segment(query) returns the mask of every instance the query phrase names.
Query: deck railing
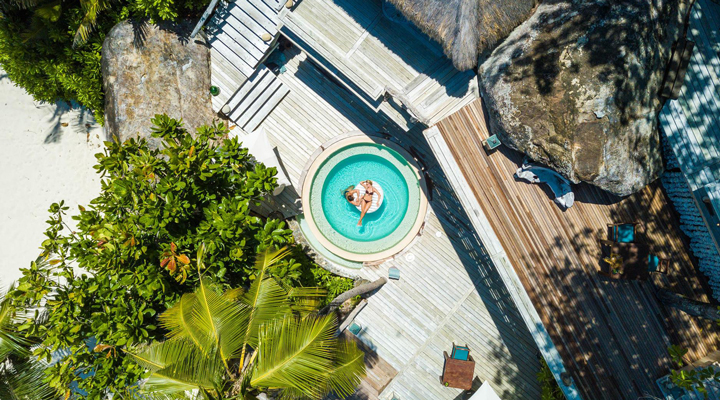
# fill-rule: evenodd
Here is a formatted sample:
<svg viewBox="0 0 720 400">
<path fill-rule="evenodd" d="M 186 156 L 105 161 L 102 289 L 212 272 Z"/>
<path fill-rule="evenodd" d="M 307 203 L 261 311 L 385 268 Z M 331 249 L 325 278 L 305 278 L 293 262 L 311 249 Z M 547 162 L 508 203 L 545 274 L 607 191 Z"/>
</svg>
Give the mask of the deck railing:
<svg viewBox="0 0 720 400">
<path fill-rule="evenodd" d="M 212 0 L 205 11 L 193 30 L 189 38 L 194 38 L 198 34 L 200 30 L 204 25 L 207 20 L 212 14 L 219 0 Z"/>
</svg>

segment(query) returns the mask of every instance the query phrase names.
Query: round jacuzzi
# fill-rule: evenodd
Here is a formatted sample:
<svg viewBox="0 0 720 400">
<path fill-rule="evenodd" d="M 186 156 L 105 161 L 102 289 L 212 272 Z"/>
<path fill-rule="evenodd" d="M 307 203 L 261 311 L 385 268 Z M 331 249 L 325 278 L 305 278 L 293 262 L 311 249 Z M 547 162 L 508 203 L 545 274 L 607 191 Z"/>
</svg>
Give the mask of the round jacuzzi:
<svg viewBox="0 0 720 400">
<path fill-rule="evenodd" d="M 306 172 L 302 187 L 302 202 L 305 220 L 313 236 L 325 248 L 337 256 L 353 261 L 375 261 L 389 257 L 399 252 L 408 245 L 421 229 L 427 209 L 427 201 L 424 193 L 425 184 L 417 166 L 408 153 L 393 142 L 360 134 L 352 134 L 347 137 L 323 146 L 322 152 L 312 161 Z M 360 198 L 364 192 L 359 182 L 369 181 L 377 189 L 372 201 L 375 209 L 366 214 L 358 226 L 361 214 L 358 204 L 353 204 L 346 199 L 346 190 L 361 189 Z"/>
</svg>

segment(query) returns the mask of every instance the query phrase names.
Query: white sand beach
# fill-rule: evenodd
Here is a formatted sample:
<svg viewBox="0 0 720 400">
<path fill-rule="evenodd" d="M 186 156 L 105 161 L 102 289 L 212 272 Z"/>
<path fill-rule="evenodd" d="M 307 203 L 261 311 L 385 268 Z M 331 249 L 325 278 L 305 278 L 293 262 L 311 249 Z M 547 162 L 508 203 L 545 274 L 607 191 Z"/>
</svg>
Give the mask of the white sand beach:
<svg viewBox="0 0 720 400">
<path fill-rule="evenodd" d="M 63 104 L 38 104 L 22 89 L 15 86 L 0 69 L 0 255 L 0 286 L 5 287 L 21 276 L 19 269 L 26 267 L 39 255 L 39 245 L 44 239 L 49 205 L 64 199 L 70 214 L 77 213 L 77 204 L 86 204 L 99 192 L 100 180 L 92 167 L 95 163 L 95 154 L 103 150 L 104 131 L 87 112 L 82 113 Z"/>
</svg>

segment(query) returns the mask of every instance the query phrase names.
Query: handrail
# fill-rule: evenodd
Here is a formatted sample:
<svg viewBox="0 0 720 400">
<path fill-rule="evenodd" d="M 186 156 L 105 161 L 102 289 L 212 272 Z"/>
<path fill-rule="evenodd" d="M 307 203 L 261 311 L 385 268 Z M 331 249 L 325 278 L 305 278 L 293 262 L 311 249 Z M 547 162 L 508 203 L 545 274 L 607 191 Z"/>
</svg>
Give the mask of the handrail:
<svg viewBox="0 0 720 400">
<path fill-rule="evenodd" d="M 392 98 L 398 101 L 400 106 L 407 111 L 415 122 L 420 122 L 425 125 L 430 125 L 430 120 L 419 110 L 414 107 L 406 95 L 395 89 L 388 86 L 384 88 L 385 95 L 384 96 L 386 101 Z"/>
<path fill-rule="evenodd" d="M 191 39 L 195 37 L 199 32 L 204 25 L 207 20 L 211 15 L 219 0 L 212 0 L 208 7 L 198 22 L 190 35 Z"/>
</svg>

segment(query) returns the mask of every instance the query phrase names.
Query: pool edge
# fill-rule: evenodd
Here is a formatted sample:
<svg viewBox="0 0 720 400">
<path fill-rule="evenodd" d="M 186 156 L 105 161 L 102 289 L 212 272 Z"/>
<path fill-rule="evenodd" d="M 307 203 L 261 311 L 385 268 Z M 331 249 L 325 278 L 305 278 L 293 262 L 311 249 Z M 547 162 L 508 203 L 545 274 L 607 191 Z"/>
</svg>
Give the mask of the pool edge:
<svg viewBox="0 0 720 400">
<path fill-rule="evenodd" d="M 323 144 L 313 153 L 313 158 L 308 161 L 301 174 L 300 184 L 301 192 L 301 201 L 304 218 L 311 232 L 317 241 L 327 250 L 339 257 L 356 262 L 375 262 L 390 258 L 401 252 L 412 243 L 415 238 L 421 233 L 425 220 L 428 208 L 428 202 L 426 194 L 427 186 L 418 163 L 409 152 L 396 143 L 386 139 L 359 131 L 353 131 L 338 136 Z M 363 143 L 382 144 L 399 153 L 405 160 L 415 174 L 420 186 L 420 203 L 417 216 L 407 235 L 392 247 L 379 253 L 367 254 L 358 254 L 349 252 L 336 246 L 326 239 L 316 226 L 309 202 L 309 194 L 313 179 L 306 178 L 314 176 L 321 164 L 338 150 L 349 145 Z"/>
</svg>

